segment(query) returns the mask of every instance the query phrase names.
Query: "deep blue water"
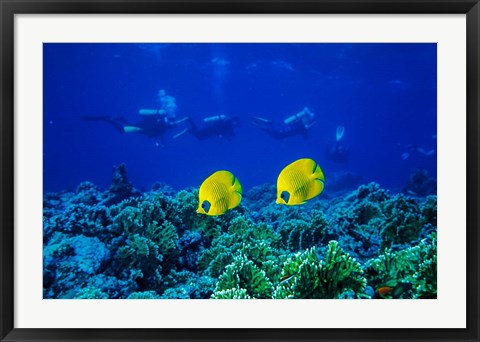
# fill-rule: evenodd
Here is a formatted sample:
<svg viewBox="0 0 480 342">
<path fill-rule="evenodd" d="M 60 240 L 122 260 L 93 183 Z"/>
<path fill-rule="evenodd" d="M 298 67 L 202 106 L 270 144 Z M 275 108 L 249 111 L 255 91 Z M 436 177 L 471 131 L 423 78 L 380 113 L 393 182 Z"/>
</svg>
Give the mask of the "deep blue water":
<svg viewBox="0 0 480 342">
<path fill-rule="evenodd" d="M 154 182 L 160 181 L 179 189 L 189 186 L 198 187 L 204 179 L 216 170 L 227 169 L 237 176 L 245 189 L 268 182 L 273 184 L 284 166 L 301 157 L 311 157 L 320 164 L 326 175 L 326 192 L 329 178 L 336 173 L 346 171 L 360 175 L 365 182 L 374 181 L 384 187 L 395 191 L 404 187 L 413 169 L 426 169 L 431 177 L 436 178 L 436 153 L 428 156 L 418 152 L 436 150 L 437 107 L 436 44 L 44 44 L 44 192 L 76 189 L 79 183 L 88 180 L 105 190 L 111 182 L 112 166 L 125 163 L 131 180 L 136 188 L 148 190 Z M 201 127 L 203 117 L 221 114 L 240 117 L 241 124 L 232 140 L 218 137 L 200 142 L 188 133 L 174 140 L 172 136 L 189 126 L 185 122 L 165 134 L 164 147 L 156 146 L 154 140 L 139 134 L 122 134 L 106 123 L 81 120 L 83 115 L 123 117 L 132 122 L 140 121 L 139 108 L 160 108 L 157 94 L 161 88 L 176 99 L 178 119 L 189 115 Z M 298 136 L 277 141 L 251 123 L 251 116 L 260 116 L 281 124 L 285 118 L 300 111 L 306 106 L 316 114 L 316 124 L 310 128 L 308 140 Z M 350 158 L 347 163 L 339 164 L 326 159 L 325 144 L 335 142 L 335 130 L 340 124 L 345 127 L 343 142 L 350 147 Z M 410 143 L 417 148 L 406 160 L 401 157 Z"/>
</svg>

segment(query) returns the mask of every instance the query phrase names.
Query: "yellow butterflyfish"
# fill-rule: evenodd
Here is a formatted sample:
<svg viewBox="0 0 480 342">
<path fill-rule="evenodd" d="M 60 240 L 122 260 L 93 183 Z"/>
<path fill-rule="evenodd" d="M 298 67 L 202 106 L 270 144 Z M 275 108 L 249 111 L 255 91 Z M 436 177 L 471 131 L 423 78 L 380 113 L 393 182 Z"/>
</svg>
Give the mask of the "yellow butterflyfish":
<svg viewBox="0 0 480 342">
<path fill-rule="evenodd" d="M 317 196 L 323 191 L 324 187 L 325 177 L 323 172 L 319 165 L 313 160 L 309 158 L 303 158 L 292 163 L 285 167 L 280 173 L 277 180 L 277 204 L 292 205 L 298 205 L 303 204 L 307 201 Z"/>
<path fill-rule="evenodd" d="M 237 207 L 241 201 L 242 195 L 242 186 L 236 177 L 229 171 L 222 170 L 214 173 L 204 180 L 199 189 L 199 206 L 196 213 L 205 214 L 211 216 L 216 216 L 224 214 L 227 210 Z"/>
</svg>

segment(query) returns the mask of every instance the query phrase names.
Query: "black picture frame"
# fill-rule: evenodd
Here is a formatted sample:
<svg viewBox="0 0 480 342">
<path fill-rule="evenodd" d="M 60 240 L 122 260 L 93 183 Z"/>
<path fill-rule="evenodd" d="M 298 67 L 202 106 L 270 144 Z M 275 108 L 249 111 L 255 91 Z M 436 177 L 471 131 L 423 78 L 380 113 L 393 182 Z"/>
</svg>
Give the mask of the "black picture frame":
<svg viewBox="0 0 480 342">
<path fill-rule="evenodd" d="M 479 142 L 480 50 L 480 0 L 242 0 L 166 0 L 120 0 L 78 1 L 56 0 L 0 0 L 1 42 L 1 77 L 0 94 L 1 98 L 0 203 L 1 228 L 0 233 L 0 341 L 84 341 L 88 340 L 103 341 L 181 341 L 208 340 L 265 341 L 270 340 L 295 341 L 299 340 L 324 341 L 333 340 L 370 341 L 375 340 L 418 341 L 479 341 L 479 258 L 478 247 L 480 243 L 478 232 L 479 224 L 478 214 L 479 176 Z M 467 288 L 458 291 L 467 291 L 467 329 L 18 329 L 14 327 L 14 177 L 14 15 L 26 13 L 37 14 L 72 14 L 177 13 L 219 14 L 232 13 L 355 13 L 383 14 L 388 13 L 412 14 L 425 13 L 466 14 L 467 22 L 467 128 L 467 271 Z"/>
</svg>

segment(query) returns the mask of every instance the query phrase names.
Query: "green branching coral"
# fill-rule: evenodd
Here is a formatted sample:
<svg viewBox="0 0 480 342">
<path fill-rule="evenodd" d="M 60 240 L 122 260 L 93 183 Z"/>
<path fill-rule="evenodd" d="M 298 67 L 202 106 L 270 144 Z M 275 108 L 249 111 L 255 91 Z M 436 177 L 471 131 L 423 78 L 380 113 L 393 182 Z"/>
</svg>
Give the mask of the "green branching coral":
<svg viewBox="0 0 480 342">
<path fill-rule="evenodd" d="M 143 231 L 148 224 L 161 224 L 166 220 L 175 223 L 176 215 L 172 214 L 174 210 L 170 207 L 174 206 L 172 199 L 160 193 L 147 194 L 144 198 L 131 198 L 111 207 L 110 213 L 113 218 L 113 224 L 121 227 L 125 233 L 138 233 Z M 169 208 L 170 212 L 166 212 L 164 208 Z"/>
<path fill-rule="evenodd" d="M 220 277 L 218 281 L 212 298 L 219 298 L 225 295 L 225 291 L 228 290 L 235 292 L 235 290 L 254 298 L 260 299 L 263 298 L 271 298 L 273 290 L 273 286 L 263 270 L 259 269 L 256 265 L 243 254 L 239 254 L 234 257 L 234 262 L 230 265 L 227 266 L 224 272 Z"/>
<path fill-rule="evenodd" d="M 424 248 L 422 252 L 426 258 L 422 261 L 421 260 L 417 271 L 409 279 L 412 283 L 414 291 L 415 291 L 414 298 L 419 298 L 426 299 L 437 298 L 437 264 L 436 241 L 432 241 L 434 242 L 425 246 L 421 246 L 420 249 Z"/>
<path fill-rule="evenodd" d="M 156 244 L 160 253 L 165 256 L 169 254 L 172 250 L 176 248 L 175 242 L 178 240 L 178 236 L 177 231 L 175 227 L 172 223 L 168 221 L 164 221 L 161 225 L 154 223 L 148 224 L 145 228 L 145 236 Z"/>
<path fill-rule="evenodd" d="M 282 237 L 282 241 L 284 244 L 284 248 L 291 251 L 297 251 L 306 249 L 318 245 L 324 237 L 327 224 L 325 219 L 316 211 L 314 213 L 316 220 L 306 219 L 308 220 L 296 219 L 288 220 L 281 224 L 278 230 Z"/>
<path fill-rule="evenodd" d="M 125 246 L 121 246 L 118 250 L 113 263 L 113 269 L 115 269 L 117 273 L 122 274 L 124 279 L 133 279 L 138 283 L 141 289 L 148 284 L 154 288 L 160 286 L 162 278 L 161 272 L 162 268 L 161 264 L 163 260 L 163 256 L 159 253 L 157 245 L 147 238 L 139 235 L 140 234 L 135 234 L 129 239 L 128 239 Z"/>
<path fill-rule="evenodd" d="M 414 298 L 436 298 L 437 290 L 437 246 L 436 233 L 432 233 L 428 238 L 422 240 L 417 246 L 411 247 L 401 251 L 395 252 L 387 250 L 377 258 L 368 261 L 365 265 L 365 272 L 369 285 L 375 288 L 383 286 L 394 286 L 399 283 L 411 283 L 413 286 Z"/>
<path fill-rule="evenodd" d="M 366 280 L 363 276 L 363 270 L 358 262 L 341 249 L 336 241 L 330 241 L 324 260 L 319 261 L 314 247 L 304 252 L 296 254 L 285 262 L 284 267 L 285 276 L 291 275 L 291 279 L 280 282 L 277 287 L 274 294 L 274 298 L 319 298 L 326 299 L 339 298 L 341 294 L 347 290 L 351 290 L 356 294 L 360 294 L 364 289 L 366 285 Z"/>
<path fill-rule="evenodd" d="M 212 296 L 213 299 L 249 299 L 253 298 L 249 296 L 246 289 L 245 289 L 231 288 L 233 289 L 220 290 L 215 292 Z"/>
<path fill-rule="evenodd" d="M 258 267 L 263 268 L 264 263 L 275 260 L 279 252 L 278 248 L 280 243 L 281 236 L 274 231 L 272 227 L 265 224 L 256 224 L 241 217 L 237 217 L 228 224 L 228 231 L 213 239 L 211 248 L 203 252 L 199 259 L 199 270 L 206 270 L 206 273 L 215 278 L 224 272 L 225 267 L 233 262 L 234 256 L 239 250 Z M 268 270 L 274 272 L 273 268 L 269 266 Z"/>
</svg>

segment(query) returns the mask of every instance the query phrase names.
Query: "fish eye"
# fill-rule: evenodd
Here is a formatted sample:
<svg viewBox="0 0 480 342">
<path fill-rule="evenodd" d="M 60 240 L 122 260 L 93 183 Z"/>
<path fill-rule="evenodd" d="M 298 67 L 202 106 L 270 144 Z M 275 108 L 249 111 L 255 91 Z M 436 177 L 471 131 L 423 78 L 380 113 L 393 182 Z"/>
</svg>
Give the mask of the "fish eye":
<svg viewBox="0 0 480 342">
<path fill-rule="evenodd" d="M 202 205 L 201 205 L 203 209 L 206 213 L 208 213 L 211 206 L 210 202 L 208 200 L 204 200 L 202 203 Z"/>
<path fill-rule="evenodd" d="M 288 191 L 283 191 L 280 196 L 286 203 L 288 203 L 290 198 L 290 195 Z"/>
</svg>

